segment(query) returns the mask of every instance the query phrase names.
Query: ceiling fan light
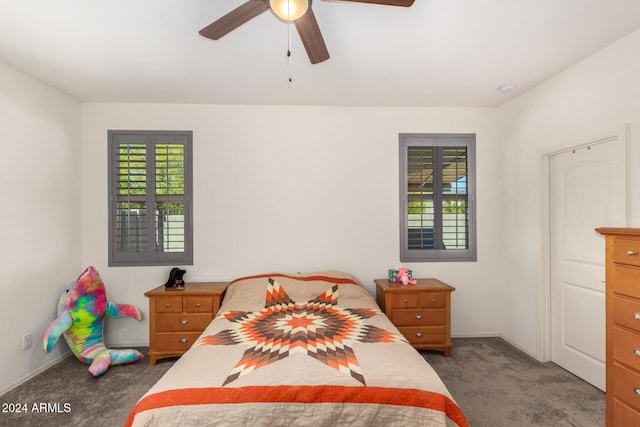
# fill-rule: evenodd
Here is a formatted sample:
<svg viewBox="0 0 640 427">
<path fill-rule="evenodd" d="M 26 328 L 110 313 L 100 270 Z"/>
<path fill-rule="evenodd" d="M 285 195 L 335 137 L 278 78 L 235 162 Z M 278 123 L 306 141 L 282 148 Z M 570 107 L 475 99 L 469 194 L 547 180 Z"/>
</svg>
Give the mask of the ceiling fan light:
<svg viewBox="0 0 640 427">
<path fill-rule="evenodd" d="M 311 0 L 269 0 L 269 5 L 274 14 L 281 19 L 288 22 L 293 22 L 301 17 L 309 10 L 310 6 Z"/>
</svg>

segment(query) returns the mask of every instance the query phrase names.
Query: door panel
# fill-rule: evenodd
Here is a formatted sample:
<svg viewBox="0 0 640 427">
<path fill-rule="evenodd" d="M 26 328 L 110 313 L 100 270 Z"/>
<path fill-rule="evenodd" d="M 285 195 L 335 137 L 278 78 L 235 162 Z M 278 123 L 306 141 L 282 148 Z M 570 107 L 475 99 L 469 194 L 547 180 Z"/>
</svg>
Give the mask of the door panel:
<svg viewBox="0 0 640 427">
<path fill-rule="evenodd" d="M 594 290 L 564 283 L 563 295 L 564 327 L 563 344 L 570 350 L 586 358 L 588 363 L 595 363 L 598 367 L 605 363 L 605 348 L 603 339 L 605 335 L 605 324 L 599 315 L 584 316 L 584 313 L 602 313 L 602 291 Z"/>
</svg>

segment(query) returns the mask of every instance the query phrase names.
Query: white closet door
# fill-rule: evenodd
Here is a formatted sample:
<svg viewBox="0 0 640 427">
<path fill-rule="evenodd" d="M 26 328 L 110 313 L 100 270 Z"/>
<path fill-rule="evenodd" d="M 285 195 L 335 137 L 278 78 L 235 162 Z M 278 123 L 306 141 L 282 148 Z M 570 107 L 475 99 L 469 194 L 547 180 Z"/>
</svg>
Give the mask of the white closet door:
<svg viewBox="0 0 640 427">
<path fill-rule="evenodd" d="M 624 226 L 626 222 L 626 164 L 624 143 L 614 137 L 611 141 L 578 148 L 551 156 L 550 161 L 551 297 L 551 351 L 552 361 L 597 387 L 605 390 L 605 296 L 604 239 L 593 230 L 597 227 L 608 226 Z"/>
</svg>

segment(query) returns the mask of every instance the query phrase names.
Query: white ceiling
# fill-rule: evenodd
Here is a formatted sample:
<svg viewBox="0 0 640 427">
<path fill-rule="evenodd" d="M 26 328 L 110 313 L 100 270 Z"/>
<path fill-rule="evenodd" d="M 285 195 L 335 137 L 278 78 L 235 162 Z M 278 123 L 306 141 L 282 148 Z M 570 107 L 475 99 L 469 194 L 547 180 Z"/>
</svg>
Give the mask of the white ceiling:
<svg viewBox="0 0 640 427">
<path fill-rule="evenodd" d="M 332 58 L 315 66 L 310 64 L 293 25 L 291 65 L 286 62 L 288 27 L 268 11 L 215 42 L 201 37 L 197 31 L 242 4 L 245 0 L 0 0 L 0 60 L 84 102 L 208 103 L 229 104 L 342 105 L 495 107 L 518 95 L 640 27 L 640 0 L 417 0 L 411 9 L 334 1 L 315 0 L 312 6 Z M 503 84 L 517 84 L 516 90 L 506 95 L 496 89 Z M 290 88 L 289 74 L 294 80 Z"/>
</svg>

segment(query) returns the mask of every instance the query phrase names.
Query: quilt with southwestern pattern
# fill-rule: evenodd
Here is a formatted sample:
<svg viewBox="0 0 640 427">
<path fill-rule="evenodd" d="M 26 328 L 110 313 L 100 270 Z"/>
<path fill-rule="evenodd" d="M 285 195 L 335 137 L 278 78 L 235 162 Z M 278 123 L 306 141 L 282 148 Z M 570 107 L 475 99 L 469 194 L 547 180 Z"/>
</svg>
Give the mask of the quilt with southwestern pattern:
<svg viewBox="0 0 640 427">
<path fill-rule="evenodd" d="M 299 304 L 291 299 L 277 281 L 269 277 L 266 294 L 266 301 L 264 309 L 255 312 L 229 311 L 219 315 L 218 318 L 225 318 L 232 322 L 231 327 L 214 335 L 201 337 L 193 346 L 212 345 L 246 345 L 248 348 L 225 381 L 223 386 L 252 371 L 297 353 L 302 353 L 352 377 L 364 385 L 365 380 L 353 350 L 348 344 L 351 340 L 368 343 L 406 341 L 403 337 L 364 322 L 368 318 L 380 314 L 379 310 L 372 308 L 343 308 L 338 306 L 338 285 L 335 285 L 317 297 L 305 303 Z"/>
<path fill-rule="evenodd" d="M 209 425 L 219 427 L 256 426 L 384 427 L 469 427 L 466 418 L 437 374 L 421 355 L 405 339 L 378 306 L 370 292 L 348 273 L 329 271 L 303 274 L 269 273 L 235 279 L 226 289 L 219 312 L 187 352 L 148 390 L 131 411 L 124 427 L 178 426 L 184 427 Z M 166 337 L 181 337 L 176 333 L 168 333 Z"/>
</svg>

